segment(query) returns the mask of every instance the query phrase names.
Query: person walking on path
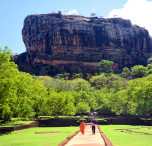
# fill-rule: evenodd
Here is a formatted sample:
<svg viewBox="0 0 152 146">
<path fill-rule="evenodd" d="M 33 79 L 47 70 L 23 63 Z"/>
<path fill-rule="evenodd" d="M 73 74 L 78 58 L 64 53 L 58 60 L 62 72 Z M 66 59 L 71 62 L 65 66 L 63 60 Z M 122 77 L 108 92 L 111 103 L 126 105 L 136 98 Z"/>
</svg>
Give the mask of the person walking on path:
<svg viewBox="0 0 152 146">
<path fill-rule="evenodd" d="M 85 128 L 85 124 L 83 120 L 80 124 L 80 131 L 84 136 Z"/>
<path fill-rule="evenodd" d="M 96 128 L 96 134 L 93 134 L 92 136 L 92 129 L 90 128 L 91 124 L 90 126 L 91 122 L 90 124 L 86 125 L 85 129 L 85 133 L 83 136 L 81 132 L 80 132 L 76 135 L 70 140 L 69 141 L 65 146 L 105 146 L 105 143 L 103 137 L 102 138 L 98 128 Z"/>
<path fill-rule="evenodd" d="M 95 125 L 92 121 L 91 123 L 92 130 L 92 134 L 95 134 Z"/>
</svg>

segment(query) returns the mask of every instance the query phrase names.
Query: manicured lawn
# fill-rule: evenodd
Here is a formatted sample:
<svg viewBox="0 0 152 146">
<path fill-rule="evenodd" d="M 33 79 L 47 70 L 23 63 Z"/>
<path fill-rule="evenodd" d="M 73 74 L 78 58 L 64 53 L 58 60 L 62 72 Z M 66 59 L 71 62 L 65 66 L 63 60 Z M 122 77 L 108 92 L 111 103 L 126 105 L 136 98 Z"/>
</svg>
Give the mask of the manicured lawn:
<svg viewBox="0 0 152 146">
<path fill-rule="evenodd" d="M 39 127 L 35 128 L 31 128 L 18 131 L 15 131 L 9 134 L 1 135 L 0 138 L 0 146 L 43 146 L 45 145 L 56 146 L 63 141 L 69 136 L 73 134 L 73 133 L 79 129 L 78 127 L 46 127 L 40 128 L 42 127 Z M 35 134 L 36 133 L 34 132 L 55 132 L 53 133 Z"/>
<path fill-rule="evenodd" d="M 100 128 L 101 130 L 112 143 L 115 146 L 148 146 L 152 145 L 152 126 L 140 126 L 122 125 L 100 125 Z"/>
</svg>

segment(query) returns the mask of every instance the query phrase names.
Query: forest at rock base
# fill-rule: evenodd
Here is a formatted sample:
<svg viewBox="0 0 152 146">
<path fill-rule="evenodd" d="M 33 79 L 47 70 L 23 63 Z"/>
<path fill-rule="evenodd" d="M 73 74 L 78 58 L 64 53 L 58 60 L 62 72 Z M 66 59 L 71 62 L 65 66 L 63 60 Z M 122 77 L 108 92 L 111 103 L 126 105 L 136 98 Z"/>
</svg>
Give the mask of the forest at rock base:
<svg viewBox="0 0 152 146">
<path fill-rule="evenodd" d="M 83 76 L 83 74 L 76 74 L 71 78 L 66 77 L 59 75 L 55 77 L 45 76 L 38 76 L 32 75 L 28 73 L 19 71 L 17 65 L 10 59 L 15 56 L 12 56 L 10 50 L 6 47 L 4 50 L 0 49 L 0 121 L 3 122 L 9 121 L 13 117 L 27 117 L 25 118 L 36 117 L 42 115 L 49 115 L 53 116 L 57 118 L 60 115 L 69 115 L 82 114 L 87 112 L 91 110 L 98 111 L 99 114 L 108 113 L 113 113 L 117 115 L 122 115 L 126 116 L 130 115 L 143 116 L 151 116 L 152 114 L 152 64 L 149 64 L 145 67 L 141 65 L 134 66 L 130 69 L 126 67 L 123 69 L 122 73 L 118 74 L 113 73 L 112 69 L 108 61 L 104 61 L 109 65 L 107 71 L 107 68 L 101 60 L 98 71 L 95 75 L 91 76 Z"/>
</svg>

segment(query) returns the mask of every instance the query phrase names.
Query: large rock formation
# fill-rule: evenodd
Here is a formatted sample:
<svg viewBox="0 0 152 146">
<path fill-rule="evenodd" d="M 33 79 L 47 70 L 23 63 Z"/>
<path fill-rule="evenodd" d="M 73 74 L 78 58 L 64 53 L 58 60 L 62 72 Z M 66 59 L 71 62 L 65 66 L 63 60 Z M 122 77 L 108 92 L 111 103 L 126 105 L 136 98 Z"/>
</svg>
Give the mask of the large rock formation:
<svg viewBox="0 0 152 146">
<path fill-rule="evenodd" d="M 24 26 L 22 32 L 23 40 L 25 44 L 27 51 L 27 60 L 28 64 L 34 67 L 44 65 L 48 65 L 57 71 L 74 72 L 88 72 L 92 73 L 96 71 L 97 64 L 103 59 L 114 61 L 115 64 L 120 68 L 127 66 L 131 66 L 139 64 L 145 64 L 152 53 L 152 43 L 151 39 L 147 30 L 138 26 L 131 24 L 130 20 L 125 20 L 121 18 L 99 18 L 93 17 L 89 18 L 81 16 L 67 16 L 59 14 L 44 14 L 42 15 L 31 15 L 26 17 L 24 21 Z"/>
</svg>

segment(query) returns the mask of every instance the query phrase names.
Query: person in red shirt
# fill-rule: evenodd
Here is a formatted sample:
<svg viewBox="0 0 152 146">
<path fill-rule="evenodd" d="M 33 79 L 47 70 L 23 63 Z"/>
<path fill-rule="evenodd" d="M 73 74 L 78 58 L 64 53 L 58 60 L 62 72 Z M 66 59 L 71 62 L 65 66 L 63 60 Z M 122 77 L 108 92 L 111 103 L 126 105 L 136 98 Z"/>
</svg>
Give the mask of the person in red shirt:
<svg viewBox="0 0 152 146">
<path fill-rule="evenodd" d="M 85 124 L 83 120 L 80 124 L 80 131 L 84 136 L 85 130 Z"/>
</svg>

